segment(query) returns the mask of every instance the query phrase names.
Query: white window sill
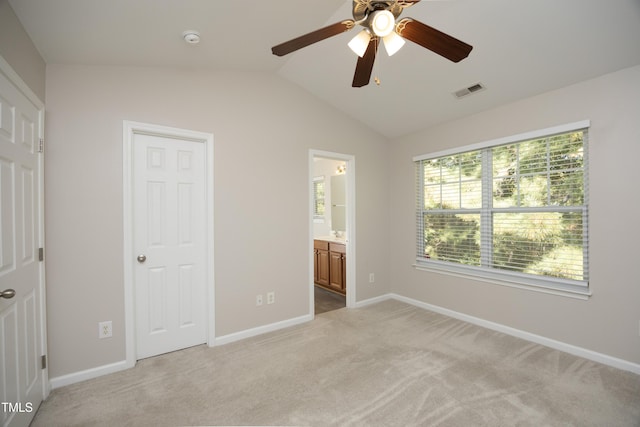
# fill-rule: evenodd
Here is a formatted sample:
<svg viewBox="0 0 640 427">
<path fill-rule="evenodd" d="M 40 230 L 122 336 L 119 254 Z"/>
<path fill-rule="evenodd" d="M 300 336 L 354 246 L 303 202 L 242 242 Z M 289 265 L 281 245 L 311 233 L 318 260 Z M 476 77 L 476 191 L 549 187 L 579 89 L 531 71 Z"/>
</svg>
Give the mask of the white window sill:
<svg viewBox="0 0 640 427">
<path fill-rule="evenodd" d="M 583 300 L 588 300 L 591 295 L 590 290 L 585 286 L 579 286 L 563 280 L 547 278 L 524 277 L 522 275 L 499 271 L 490 271 L 476 267 L 457 265 L 435 261 L 413 263 L 413 267 L 418 270 L 443 274 L 514 288 L 554 295 Z"/>
</svg>

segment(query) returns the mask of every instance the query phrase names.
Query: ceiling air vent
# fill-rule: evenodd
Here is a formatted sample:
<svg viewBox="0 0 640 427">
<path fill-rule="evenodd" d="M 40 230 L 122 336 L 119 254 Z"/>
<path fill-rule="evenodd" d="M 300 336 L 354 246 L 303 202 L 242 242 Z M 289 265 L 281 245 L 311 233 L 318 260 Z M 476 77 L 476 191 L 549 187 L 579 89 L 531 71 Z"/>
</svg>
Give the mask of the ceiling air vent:
<svg viewBox="0 0 640 427">
<path fill-rule="evenodd" d="M 486 89 L 481 83 L 477 83 L 475 84 L 470 86 L 459 90 L 453 93 L 454 96 L 459 99 L 467 96 L 472 94 L 473 93 L 481 91 Z"/>
</svg>

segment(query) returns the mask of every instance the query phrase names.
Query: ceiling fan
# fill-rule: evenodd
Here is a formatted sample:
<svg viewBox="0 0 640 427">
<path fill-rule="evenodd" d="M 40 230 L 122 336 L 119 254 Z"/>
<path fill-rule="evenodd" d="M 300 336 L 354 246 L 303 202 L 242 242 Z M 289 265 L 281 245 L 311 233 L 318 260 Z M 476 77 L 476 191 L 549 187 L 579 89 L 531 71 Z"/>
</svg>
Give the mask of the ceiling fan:
<svg viewBox="0 0 640 427">
<path fill-rule="evenodd" d="M 407 39 L 424 47 L 454 62 L 458 62 L 467 57 L 472 50 L 472 46 L 412 18 L 398 19 L 403 10 L 421 0 L 353 0 L 353 19 L 348 19 L 317 30 L 272 47 L 272 54 L 282 56 L 323 40 L 350 30 L 357 25 L 363 26 L 363 30 L 352 39 L 348 46 L 359 56 L 357 62 L 352 87 L 363 87 L 369 83 L 380 39 L 382 39 L 389 56 L 397 52 Z"/>
</svg>

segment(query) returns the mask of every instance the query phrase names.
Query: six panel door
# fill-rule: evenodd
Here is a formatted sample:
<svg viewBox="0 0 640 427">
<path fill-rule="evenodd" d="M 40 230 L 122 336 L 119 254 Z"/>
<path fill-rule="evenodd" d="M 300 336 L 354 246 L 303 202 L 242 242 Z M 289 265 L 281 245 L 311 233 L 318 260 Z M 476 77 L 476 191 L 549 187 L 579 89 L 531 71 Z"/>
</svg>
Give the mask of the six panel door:
<svg viewBox="0 0 640 427">
<path fill-rule="evenodd" d="M 136 255 L 134 276 L 136 323 L 136 352 L 139 359 L 205 343 L 207 330 L 206 302 L 207 298 L 206 275 L 206 243 L 205 168 L 204 143 L 156 135 L 136 134 L 133 141 L 134 162 L 133 185 L 134 250 Z"/>
<path fill-rule="evenodd" d="M 38 257 L 38 250 L 42 232 L 40 224 L 42 210 L 39 184 L 41 170 L 40 166 L 41 156 L 38 152 L 40 133 L 41 113 L 0 71 L 0 291 L 15 290 L 13 298 L 0 298 L 0 401 L 3 405 L 0 415 L 0 426 L 28 426 L 44 396 L 44 373 L 41 367 L 41 357 L 44 353 L 42 321 L 43 293 L 42 279 L 44 272 Z"/>
</svg>

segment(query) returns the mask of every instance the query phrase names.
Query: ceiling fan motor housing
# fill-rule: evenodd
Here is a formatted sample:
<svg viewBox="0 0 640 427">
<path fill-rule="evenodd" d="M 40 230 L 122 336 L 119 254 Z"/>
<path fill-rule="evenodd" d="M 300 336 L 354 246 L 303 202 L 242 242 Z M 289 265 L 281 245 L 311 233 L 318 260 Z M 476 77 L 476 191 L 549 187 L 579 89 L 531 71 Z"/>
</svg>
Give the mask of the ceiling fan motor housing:
<svg viewBox="0 0 640 427">
<path fill-rule="evenodd" d="M 356 22 L 362 21 L 368 18 L 371 13 L 378 10 L 389 10 L 394 16 L 396 19 L 401 13 L 404 7 L 396 0 L 353 0 L 353 17 Z"/>
</svg>

